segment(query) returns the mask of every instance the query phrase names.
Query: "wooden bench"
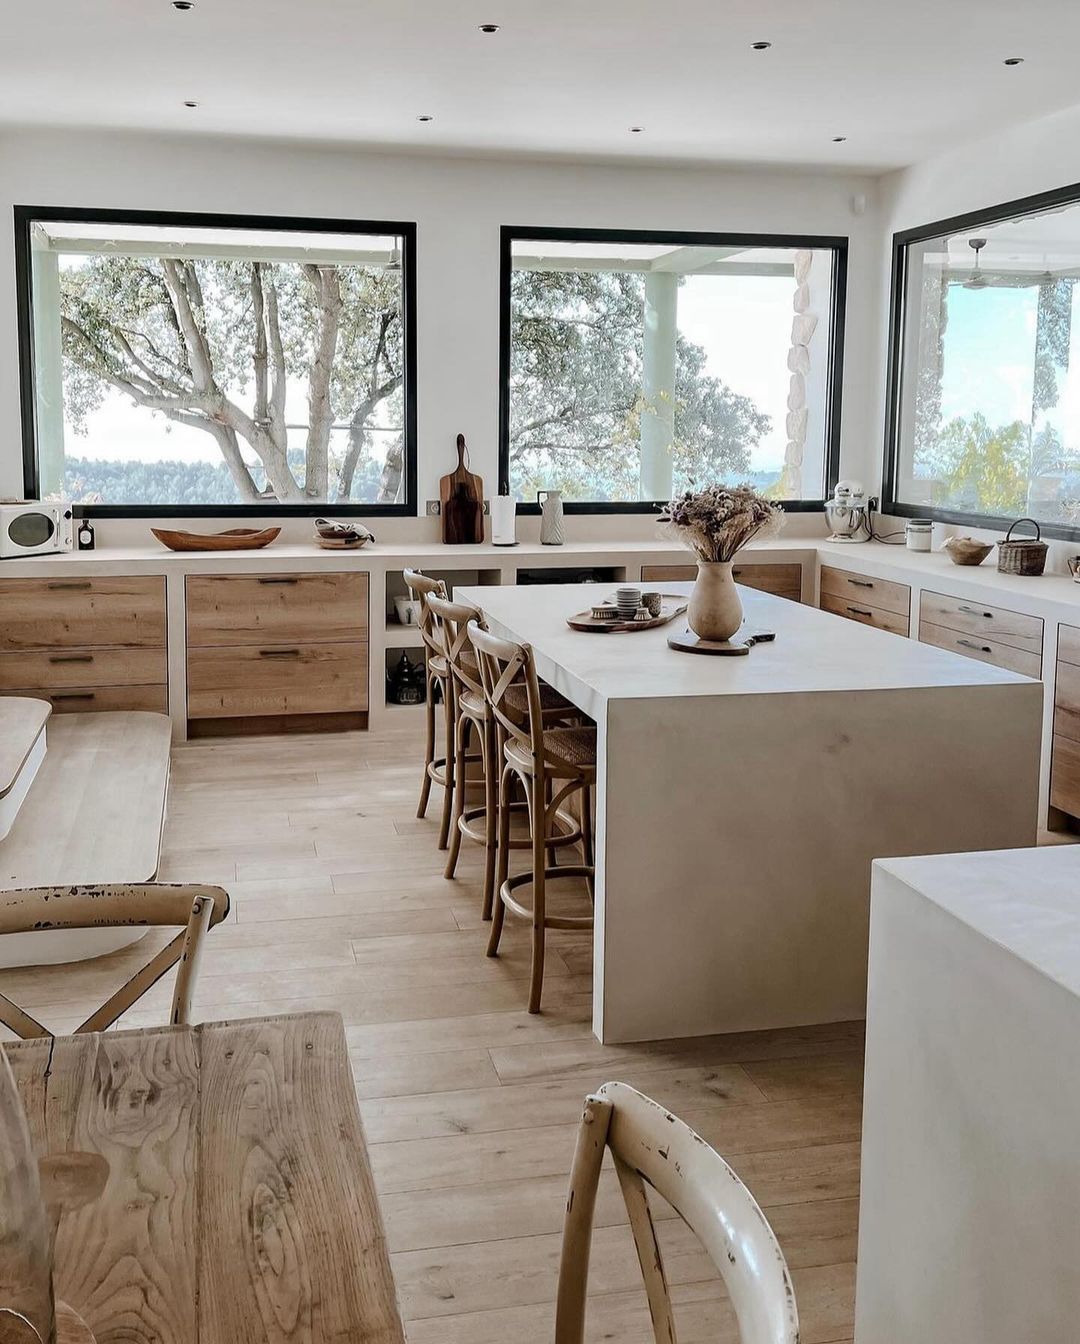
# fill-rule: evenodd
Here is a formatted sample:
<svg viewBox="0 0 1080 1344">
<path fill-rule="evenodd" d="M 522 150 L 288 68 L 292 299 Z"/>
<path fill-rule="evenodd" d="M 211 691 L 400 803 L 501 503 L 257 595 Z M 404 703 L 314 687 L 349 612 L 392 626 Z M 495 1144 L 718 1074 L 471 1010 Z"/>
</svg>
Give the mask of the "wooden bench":
<svg viewBox="0 0 1080 1344">
<path fill-rule="evenodd" d="M 49 751 L 7 837 L 0 841 L 0 889 L 77 884 L 144 883 L 156 877 L 169 773 L 171 726 L 168 716 L 156 713 L 119 711 L 56 716 L 49 725 Z M 144 937 L 145 927 L 16 934 L 0 940 L 0 967 L 65 962 L 103 955 Z"/>
</svg>

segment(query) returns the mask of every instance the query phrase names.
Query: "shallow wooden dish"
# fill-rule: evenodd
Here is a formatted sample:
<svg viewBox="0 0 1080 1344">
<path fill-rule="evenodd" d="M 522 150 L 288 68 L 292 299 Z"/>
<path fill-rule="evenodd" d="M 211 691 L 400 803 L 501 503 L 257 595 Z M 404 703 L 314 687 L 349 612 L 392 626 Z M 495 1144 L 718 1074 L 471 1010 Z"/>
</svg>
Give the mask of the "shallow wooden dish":
<svg viewBox="0 0 1080 1344">
<path fill-rule="evenodd" d="M 660 615 L 649 619 L 625 621 L 617 619 L 597 619 L 591 615 L 591 610 L 581 612 L 567 618 L 567 623 L 571 628 L 579 631 L 605 633 L 637 631 L 651 629 L 665 625 L 686 611 L 689 599 L 666 596 L 663 601 Z"/>
<path fill-rule="evenodd" d="M 171 550 L 179 552 L 210 551 L 231 551 L 260 549 L 268 545 L 280 535 L 281 527 L 272 527 L 260 530 L 239 528 L 211 534 L 203 534 L 154 528 L 150 529 L 154 536 Z"/>
<path fill-rule="evenodd" d="M 989 555 L 993 548 L 992 544 L 980 542 L 970 537 L 957 537 L 946 540 L 943 547 L 954 564 L 962 566 L 978 566 Z"/>
</svg>

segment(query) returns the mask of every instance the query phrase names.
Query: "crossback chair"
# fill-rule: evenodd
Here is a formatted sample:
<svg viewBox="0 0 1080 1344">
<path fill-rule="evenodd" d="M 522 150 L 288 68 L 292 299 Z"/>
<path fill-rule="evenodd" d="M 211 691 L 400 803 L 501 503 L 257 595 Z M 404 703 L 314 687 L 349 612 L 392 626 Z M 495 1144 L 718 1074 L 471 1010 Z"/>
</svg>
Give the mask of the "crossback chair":
<svg viewBox="0 0 1080 1344">
<path fill-rule="evenodd" d="M 188 1024 L 204 934 L 228 916 L 229 896 L 222 888 L 198 884 L 147 884 L 131 885 L 92 885 L 31 888 L 0 893 L 0 934 L 128 926 L 178 927 L 182 930 L 76 1029 L 76 1034 L 106 1030 L 173 967 L 178 966 L 169 1020 L 172 1025 Z M 0 1021 L 22 1039 L 48 1037 L 54 1033 L 0 992 Z"/>
<path fill-rule="evenodd" d="M 421 792 L 416 815 L 421 820 L 426 814 L 432 783 L 440 785 L 444 791 L 440 828 L 439 849 L 447 848 L 452 811 L 454 738 L 455 731 L 451 677 L 442 648 L 441 638 L 428 602 L 429 596 L 448 597 L 444 581 L 425 575 L 420 570 L 404 569 L 403 578 L 411 595 L 420 602 L 419 630 L 425 654 L 426 747 Z M 436 756 L 436 689 L 441 696 L 444 713 L 444 748 L 442 756 Z"/>
<path fill-rule="evenodd" d="M 548 726 L 531 646 L 498 638 L 471 621 L 466 629 L 478 656 L 486 696 L 501 735 L 502 750 L 497 847 L 496 893 L 487 955 L 497 956 L 506 909 L 532 924 L 532 946 L 529 1012 L 540 1011 L 547 929 L 592 929 L 592 916 L 550 915 L 546 907 L 546 885 L 551 880 L 573 878 L 591 883 L 594 875 L 591 818 L 591 794 L 596 778 L 596 726 Z M 582 797 L 581 836 L 584 864 L 547 865 L 547 850 L 561 837 L 556 825 L 565 804 L 578 792 Z M 515 777 L 524 789 L 530 825 L 531 872 L 508 876 L 512 790 Z M 531 890 L 531 906 L 523 903 L 515 894 L 523 889 Z"/>
<path fill-rule="evenodd" d="M 654 1101 L 622 1083 L 611 1082 L 586 1099 L 576 1147 L 567 1204 L 557 1295 L 555 1344 L 583 1344 L 589 1256 L 599 1178 L 605 1150 L 610 1150 L 624 1199 L 646 1289 L 656 1344 L 676 1344 L 677 1333 L 660 1249 L 647 1199 L 647 1187 L 662 1195 L 694 1233 L 724 1280 L 736 1318 L 742 1344 L 798 1344 L 799 1330 L 795 1294 L 785 1258 L 767 1219 L 748 1189 L 721 1156 L 685 1124 Z"/>
</svg>

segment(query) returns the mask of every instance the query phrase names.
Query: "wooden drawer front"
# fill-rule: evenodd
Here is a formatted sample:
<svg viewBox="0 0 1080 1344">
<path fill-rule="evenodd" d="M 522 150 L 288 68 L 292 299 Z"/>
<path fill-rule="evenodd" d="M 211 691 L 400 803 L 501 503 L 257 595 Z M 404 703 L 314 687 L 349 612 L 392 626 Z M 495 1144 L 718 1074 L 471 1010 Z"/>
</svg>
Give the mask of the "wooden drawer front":
<svg viewBox="0 0 1080 1344">
<path fill-rule="evenodd" d="M 2 693 L 36 696 L 51 703 L 55 712 L 148 711 L 168 714 L 168 693 L 166 685 L 132 685 L 126 686 L 83 687 L 44 689 L 25 689 Z"/>
<path fill-rule="evenodd" d="M 160 575 L 128 578 L 0 579 L 0 651 L 96 646 L 164 648 L 166 641 L 165 580 Z"/>
<path fill-rule="evenodd" d="M 1050 805 L 1074 816 L 1080 817 L 1080 743 L 1070 738 L 1055 733 L 1053 739 L 1050 787 Z"/>
<path fill-rule="evenodd" d="M 937 626 L 982 637 L 1036 654 L 1041 658 L 1043 638 L 1043 619 L 986 605 L 980 602 L 956 598 L 925 590 L 921 596 L 920 619 Z"/>
<path fill-rule="evenodd" d="M 801 600 L 802 568 L 799 564 L 736 563 L 733 567 L 733 577 L 739 583 L 752 588 L 796 600 Z"/>
<path fill-rule="evenodd" d="M 823 593 L 821 597 L 821 609 L 855 621 L 900 635 L 908 636 L 909 622 L 906 612 L 902 615 L 891 611 L 874 607 L 847 596 L 839 596 Z"/>
<path fill-rule="evenodd" d="M 339 640 L 366 641 L 368 625 L 368 577 L 366 573 L 188 576 L 186 583 L 187 637 L 189 647 L 202 647 L 323 642 Z"/>
<path fill-rule="evenodd" d="M 364 711 L 368 708 L 367 679 L 367 645 L 361 641 L 285 646 L 192 649 L 188 658 L 188 713 L 190 718 L 210 718 Z"/>
<path fill-rule="evenodd" d="M 697 576 L 697 565 L 689 565 L 643 565 L 641 573 L 643 583 L 652 582 L 693 582 Z"/>
<path fill-rule="evenodd" d="M 871 607 L 907 617 L 910 609 L 910 587 L 903 584 L 866 576 L 830 566 L 822 565 L 820 576 L 821 606 L 825 606 L 824 595 L 853 601 L 859 606 Z"/>
<path fill-rule="evenodd" d="M 1080 743 L 1080 666 L 1059 660 L 1056 668 L 1054 733 Z"/>
<path fill-rule="evenodd" d="M 919 635 L 920 641 L 1006 669 L 1038 679 L 1041 675 L 1041 655 L 1016 648 L 1010 645 L 978 635 L 974 635 L 940 626 L 922 619 L 920 623 Z"/>
<path fill-rule="evenodd" d="M 740 583 L 746 586 L 801 601 L 802 569 L 800 564 L 736 563 L 733 567 L 733 577 Z M 674 565 L 642 566 L 642 582 L 679 582 L 694 581 L 697 576 L 697 565 L 680 566 Z"/>
<path fill-rule="evenodd" d="M 77 687 L 164 684 L 168 681 L 165 649 L 97 649 L 0 653 L 0 690 L 6 691 L 29 686 L 43 689 Z"/>
<path fill-rule="evenodd" d="M 1060 623 L 1058 627 L 1058 645 L 1057 654 L 1058 660 L 1080 666 L 1080 627 Z"/>
</svg>

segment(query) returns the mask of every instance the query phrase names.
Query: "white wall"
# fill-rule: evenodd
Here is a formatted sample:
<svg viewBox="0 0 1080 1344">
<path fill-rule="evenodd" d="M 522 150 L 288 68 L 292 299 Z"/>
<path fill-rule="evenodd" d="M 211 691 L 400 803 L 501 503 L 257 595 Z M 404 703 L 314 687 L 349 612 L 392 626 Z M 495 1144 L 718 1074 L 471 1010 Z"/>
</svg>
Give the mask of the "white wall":
<svg viewBox="0 0 1080 1344">
<path fill-rule="evenodd" d="M 418 396 L 420 501 L 437 496 L 438 478 L 453 466 L 453 436 L 461 430 L 469 439 L 473 465 L 493 492 L 497 479 L 498 320 L 499 226 L 505 224 L 838 234 L 850 237 L 843 427 L 843 471 L 866 462 L 868 445 L 879 421 L 880 390 L 874 378 L 880 327 L 880 233 L 872 179 L 793 172 L 606 166 L 374 155 L 311 147 L 213 139 L 172 139 L 49 131 L 0 136 L 0 219 L 10 221 L 12 204 L 185 210 L 415 220 L 418 226 Z M 20 493 L 21 469 L 12 230 L 0 224 L 0 494 Z M 865 214 L 855 216 L 851 202 L 857 194 L 869 200 Z"/>
</svg>

